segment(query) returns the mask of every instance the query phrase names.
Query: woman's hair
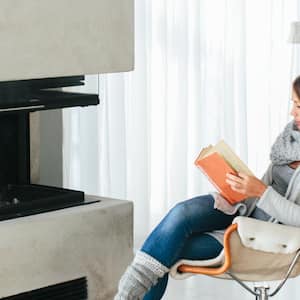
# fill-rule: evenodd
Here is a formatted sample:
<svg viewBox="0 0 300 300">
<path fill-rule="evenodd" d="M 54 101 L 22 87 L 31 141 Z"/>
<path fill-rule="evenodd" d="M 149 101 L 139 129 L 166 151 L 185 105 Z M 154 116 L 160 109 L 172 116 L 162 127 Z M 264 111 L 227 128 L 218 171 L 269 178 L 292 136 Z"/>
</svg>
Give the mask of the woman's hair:
<svg viewBox="0 0 300 300">
<path fill-rule="evenodd" d="M 299 100 L 300 98 L 300 76 L 299 76 L 294 80 L 293 84 L 293 88 Z"/>
</svg>

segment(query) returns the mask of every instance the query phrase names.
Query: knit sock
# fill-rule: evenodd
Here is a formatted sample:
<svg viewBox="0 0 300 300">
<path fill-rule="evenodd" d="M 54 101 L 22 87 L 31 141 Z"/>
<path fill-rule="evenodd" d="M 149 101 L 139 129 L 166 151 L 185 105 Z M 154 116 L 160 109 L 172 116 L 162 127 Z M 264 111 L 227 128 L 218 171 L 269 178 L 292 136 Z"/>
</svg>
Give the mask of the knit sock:
<svg viewBox="0 0 300 300">
<path fill-rule="evenodd" d="M 138 251 L 133 261 L 126 270 L 119 282 L 118 291 L 117 295 L 115 296 L 114 300 L 138 300 L 142 299 L 150 288 L 157 283 L 158 279 L 164 276 L 165 273 L 169 271 L 169 269 L 154 258 L 144 252 Z"/>
</svg>

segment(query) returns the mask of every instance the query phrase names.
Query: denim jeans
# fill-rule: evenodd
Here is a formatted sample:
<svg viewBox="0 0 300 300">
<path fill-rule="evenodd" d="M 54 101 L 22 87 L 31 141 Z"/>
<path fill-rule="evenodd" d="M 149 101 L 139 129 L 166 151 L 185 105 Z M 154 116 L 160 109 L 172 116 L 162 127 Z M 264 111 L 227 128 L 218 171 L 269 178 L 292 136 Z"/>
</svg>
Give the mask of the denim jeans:
<svg viewBox="0 0 300 300">
<path fill-rule="evenodd" d="M 227 215 L 220 211 L 214 208 L 214 201 L 212 195 L 203 195 L 179 203 L 172 209 L 169 212 L 152 232 L 146 240 L 141 249 L 141 251 L 145 252 L 169 268 L 182 258 L 196 260 L 202 260 L 214 258 L 219 254 L 223 247 L 218 241 L 211 236 L 204 233 L 212 231 L 224 229 L 229 226 L 236 215 Z M 166 288 L 168 280 L 168 273 L 163 278 L 159 279 L 158 283 L 145 295 L 144 300 L 157 300 L 162 298 Z"/>
</svg>

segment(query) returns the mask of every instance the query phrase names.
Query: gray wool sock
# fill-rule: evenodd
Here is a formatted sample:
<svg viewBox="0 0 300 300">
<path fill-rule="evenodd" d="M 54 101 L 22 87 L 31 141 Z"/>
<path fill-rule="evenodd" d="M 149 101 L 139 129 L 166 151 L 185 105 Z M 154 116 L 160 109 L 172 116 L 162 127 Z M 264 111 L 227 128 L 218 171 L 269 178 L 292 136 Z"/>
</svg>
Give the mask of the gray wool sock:
<svg viewBox="0 0 300 300">
<path fill-rule="evenodd" d="M 115 296 L 114 300 L 138 300 L 143 299 L 144 296 L 151 287 L 156 284 L 159 278 L 163 277 L 165 273 L 169 271 L 169 269 L 158 261 L 146 253 L 141 251 L 138 251 L 133 261 L 126 270 L 119 282 L 118 291 L 117 295 Z"/>
</svg>

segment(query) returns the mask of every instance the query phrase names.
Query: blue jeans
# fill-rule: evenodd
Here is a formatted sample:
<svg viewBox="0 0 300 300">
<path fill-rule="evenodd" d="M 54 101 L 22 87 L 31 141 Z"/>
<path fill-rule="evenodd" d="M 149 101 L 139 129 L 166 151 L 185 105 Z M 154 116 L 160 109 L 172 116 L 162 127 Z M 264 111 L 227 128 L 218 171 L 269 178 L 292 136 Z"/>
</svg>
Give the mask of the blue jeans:
<svg viewBox="0 0 300 300">
<path fill-rule="evenodd" d="M 143 245 L 141 250 L 153 257 L 169 268 L 182 258 L 196 260 L 202 260 L 214 258 L 220 253 L 223 247 L 218 241 L 211 236 L 204 233 L 212 231 L 224 229 L 229 226 L 236 215 L 227 215 L 220 211 L 214 208 L 214 201 L 212 195 L 206 195 L 193 198 L 179 203 L 169 212 L 152 232 Z M 145 295 L 144 300 L 158 300 L 162 298 L 166 288 L 168 280 L 168 273 L 163 278 L 159 279 L 158 283 Z"/>
</svg>

